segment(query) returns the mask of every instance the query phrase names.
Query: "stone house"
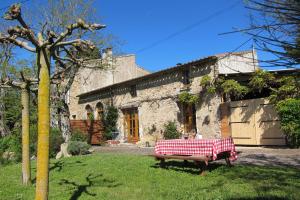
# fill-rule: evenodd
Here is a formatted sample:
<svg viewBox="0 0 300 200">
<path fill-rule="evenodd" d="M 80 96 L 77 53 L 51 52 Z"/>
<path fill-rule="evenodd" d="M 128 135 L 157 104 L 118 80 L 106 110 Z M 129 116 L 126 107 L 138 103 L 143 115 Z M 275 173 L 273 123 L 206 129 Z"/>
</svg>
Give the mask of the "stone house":
<svg viewBox="0 0 300 200">
<path fill-rule="evenodd" d="M 100 124 L 102 115 L 107 106 L 112 105 L 118 109 L 119 116 L 117 124 L 118 132 L 116 140 L 135 143 L 139 141 L 155 140 L 162 135 L 165 123 L 172 121 L 176 123 L 178 129 L 184 132 L 189 132 L 195 130 L 202 135 L 203 138 L 221 138 L 221 120 L 222 122 L 220 109 L 223 99 L 219 94 L 209 95 L 207 94 L 203 95 L 200 83 L 201 79 L 204 75 L 208 75 L 212 77 L 225 76 L 242 73 L 250 73 L 258 69 L 257 56 L 254 50 L 231 53 L 227 53 L 210 56 L 186 63 L 177 65 L 157 72 L 151 73 L 142 70 L 132 78 L 128 78 L 114 82 L 96 86 L 96 80 L 102 81 L 101 76 L 94 74 L 94 78 L 90 81 L 90 86 L 80 90 L 80 94 L 74 94 L 70 103 L 71 122 L 79 121 L 87 124 L 91 113 L 94 117 L 93 123 Z M 193 105 L 184 105 L 178 101 L 178 95 L 184 91 L 199 96 L 199 102 Z M 88 124 L 92 130 L 90 133 L 94 138 L 92 143 L 97 144 L 101 138 L 101 125 L 92 127 Z"/>
</svg>

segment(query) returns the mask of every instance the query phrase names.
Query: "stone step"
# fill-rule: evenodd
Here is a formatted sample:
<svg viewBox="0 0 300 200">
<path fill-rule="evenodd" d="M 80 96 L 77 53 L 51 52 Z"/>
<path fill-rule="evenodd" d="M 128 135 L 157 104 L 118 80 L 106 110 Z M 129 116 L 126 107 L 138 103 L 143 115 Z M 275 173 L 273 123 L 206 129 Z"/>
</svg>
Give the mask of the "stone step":
<svg viewBox="0 0 300 200">
<path fill-rule="evenodd" d="M 123 147 L 137 147 L 137 145 L 132 143 L 121 143 L 119 144 L 118 145 L 118 146 Z"/>
</svg>

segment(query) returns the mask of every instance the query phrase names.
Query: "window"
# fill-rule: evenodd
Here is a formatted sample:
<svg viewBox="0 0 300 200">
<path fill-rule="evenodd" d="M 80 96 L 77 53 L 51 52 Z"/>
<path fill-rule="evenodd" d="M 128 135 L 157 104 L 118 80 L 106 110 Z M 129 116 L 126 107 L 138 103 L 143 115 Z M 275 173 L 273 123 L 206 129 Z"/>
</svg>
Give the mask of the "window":
<svg viewBox="0 0 300 200">
<path fill-rule="evenodd" d="M 183 73 L 183 84 L 188 85 L 186 84 L 190 84 L 190 70 L 186 69 L 188 70 L 184 70 Z"/>
<path fill-rule="evenodd" d="M 89 105 L 88 104 L 85 108 L 86 110 L 86 114 L 87 120 L 93 120 L 94 115 L 93 114 L 93 110 L 91 106 Z"/>
<path fill-rule="evenodd" d="M 132 97 L 136 97 L 137 96 L 136 85 L 132 85 L 130 88 L 130 93 Z"/>
<path fill-rule="evenodd" d="M 96 109 L 97 113 L 96 120 L 102 120 L 103 118 L 103 111 L 104 113 L 103 104 L 100 102 L 99 101 L 96 105 Z"/>
</svg>

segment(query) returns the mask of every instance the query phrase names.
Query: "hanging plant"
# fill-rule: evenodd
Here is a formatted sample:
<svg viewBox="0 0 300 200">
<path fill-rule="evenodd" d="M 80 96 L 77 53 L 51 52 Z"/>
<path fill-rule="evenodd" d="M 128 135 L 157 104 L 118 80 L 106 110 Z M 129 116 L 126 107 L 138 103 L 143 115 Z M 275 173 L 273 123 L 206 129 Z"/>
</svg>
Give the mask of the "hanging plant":
<svg viewBox="0 0 300 200">
<path fill-rule="evenodd" d="M 222 93 L 228 96 L 232 96 L 235 97 L 240 98 L 247 94 L 249 92 L 249 88 L 246 86 L 241 85 L 239 82 L 233 79 L 227 79 L 219 78 L 212 80 L 212 78 L 210 76 L 206 75 L 204 76 L 203 76 L 200 82 L 200 86 L 202 86 L 205 92 L 212 94 L 217 92 L 222 94 Z"/>
<path fill-rule="evenodd" d="M 199 101 L 199 97 L 196 95 L 191 94 L 185 91 L 185 92 L 180 93 L 178 97 L 179 101 L 180 102 L 186 104 L 194 104 L 198 102 Z"/>
<path fill-rule="evenodd" d="M 214 94 L 216 91 L 217 90 L 215 85 L 213 83 L 212 78 L 208 75 L 204 75 L 206 76 L 203 76 L 200 82 L 200 86 L 202 86 L 204 90 L 210 94 Z"/>
</svg>

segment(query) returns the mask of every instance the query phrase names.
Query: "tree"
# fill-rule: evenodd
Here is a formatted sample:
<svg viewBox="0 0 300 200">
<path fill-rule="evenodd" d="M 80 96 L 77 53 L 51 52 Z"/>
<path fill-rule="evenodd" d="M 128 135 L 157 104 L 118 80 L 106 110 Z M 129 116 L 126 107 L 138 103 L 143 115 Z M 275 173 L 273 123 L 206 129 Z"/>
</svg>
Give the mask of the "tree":
<svg viewBox="0 0 300 200">
<path fill-rule="evenodd" d="M 96 11 L 93 5 L 94 0 L 48 0 L 46 4 L 41 8 L 42 10 L 40 18 L 36 28 L 42 28 L 51 30 L 55 32 L 62 32 L 68 24 L 73 23 L 78 18 L 79 18 L 85 21 L 93 21 L 97 19 Z M 70 135 L 70 116 L 69 105 L 65 100 L 79 70 L 82 65 L 77 65 L 76 63 L 68 62 L 67 65 L 74 65 L 68 70 L 64 70 L 64 72 L 57 75 L 55 82 L 51 86 L 52 91 L 50 96 L 51 100 L 51 113 L 56 113 L 52 115 L 51 124 L 57 124 L 59 129 L 63 132 L 61 133 L 67 142 Z M 80 58 L 91 59 L 96 59 L 100 58 L 100 48 L 104 46 L 110 46 L 113 40 L 111 35 L 95 34 L 95 32 L 87 32 L 81 29 L 78 29 L 73 31 L 72 35 L 70 35 L 70 39 L 76 39 L 80 38 L 84 35 L 92 39 L 90 39 L 96 47 L 92 49 L 87 49 L 84 51 L 76 52 L 76 56 Z M 60 62 L 56 62 L 54 71 L 59 71 L 66 66 Z M 96 69 L 103 69 L 103 64 Z"/>
<path fill-rule="evenodd" d="M 30 85 L 32 84 L 30 80 L 25 78 L 23 71 L 21 69 L 20 74 L 22 78 L 22 82 L 12 81 L 10 75 L 17 79 L 16 74 L 9 72 L 11 68 L 9 65 L 9 60 L 11 56 L 11 45 L 2 45 L 6 48 L 3 48 L 3 60 L 1 60 L 1 73 L 0 86 L 1 94 L 5 94 L 5 88 L 16 88 L 21 90 L 22 117 L 22 183 L 26 185 L 30 184 L 31 180 L 30 165 L 30 159 L 29 140 L 30 136 L 29 131 L 29 105 Z M 12 131 L 15 125 L 16 119 L 10 120 L 6 115 L 4 103 L 5 97 L 1 95 L 1 108 L 2 106 L 1 115 L 1 122 L 2 120 L 1 127 L 7 127 L 6 120 L 4 119 L 8 118 L 8 121 L 11 123 L 10 130 L 8 128 L 4 131 L 7 132 Z M 18 114 L 18 110 L 13 112 Z"/>
<path fill-rule="evenodd" d="M 22 80 L 22 82 L 18 82 L 11 80 L 11 79 L 8 75 L 8 73 L 5 73 L 6 77 L 1 79 L 0 86 L 0 88 L 7 87 L 15 88 L 21 90 L 21 97 L 22 117 L 22 170 L 22 183 L 26 185 L 30 184 L 31 182 L 30 158 L 30 146 L 29 142 L 30 134 L 30 129 L 29 131 L 30 124 L 29 105 L 30 87 L 33 83 L 30 79 L 26 79 L 23 71 L 20 71 L 20 75 Z M 17 120 L 12 120 L 12 122 L 14 122 Z M 15 124 L 16 123 L 12 123 L 14 127 Z M 18 110 L 14 112 L 18 113 Z"/>
<path fill-rule="evenodd" d="M 67 65 L 66 61 L 77 65 L 82 65 L 86 59 L 82 58 L 76 58 L 72 51 L 79 52 L 89 48 L 92 49 L 95 47 L 90 41 L 81 39 L 74 39 L 68 40 L 75 30 L 91 31 L 101 29 L 105 27 L 104 25 L 96 24 L 88 24 L 81 19 L 78 19 L 77 22 L 66 26 L 66 30 L 58 34 L 51 30 L 46 31 L 42 28 L 37 34 L 30 28 L 24 20 L 21 14 L 21 8 L 20 4 L 13 4 L 6 13 L 5 18 L 7 20 L 17 21 L 20 25 L 8 29 L 6 34 L 0 36 L 0 42 L 13 44 L 34 53 L 36 56 L 38 71 L 38 143 L 37 158 L 36 193 L 35 200 L 44 200 L 48 199 L 49 167 L 49 143 L 50 121 L 50 75 L 52 59 L 60 63 L 61 70 L 57 70 L 53 76 L 58 77 L 67 70 L 71 70 L 73 65 Z"/>
<path fill-rule="evenodd" d="M 267 65 L 275 66 L 296 67 L 300 62 L 300 1 L 296 0 L 248 0 L 247 8 L 251 10 L 253 15 L 252 19 L 261 19 L 259 20 L 252 20 L 251 24 L 249 28 L 243 30 L 239 30 L 239 32 L 244 32 L 247 34 L 252 36 L 259 50 L 272 53 L 275 57 L 274 59 L 264 60 L 260 61 L 269 64 Z"/>
</svg>

